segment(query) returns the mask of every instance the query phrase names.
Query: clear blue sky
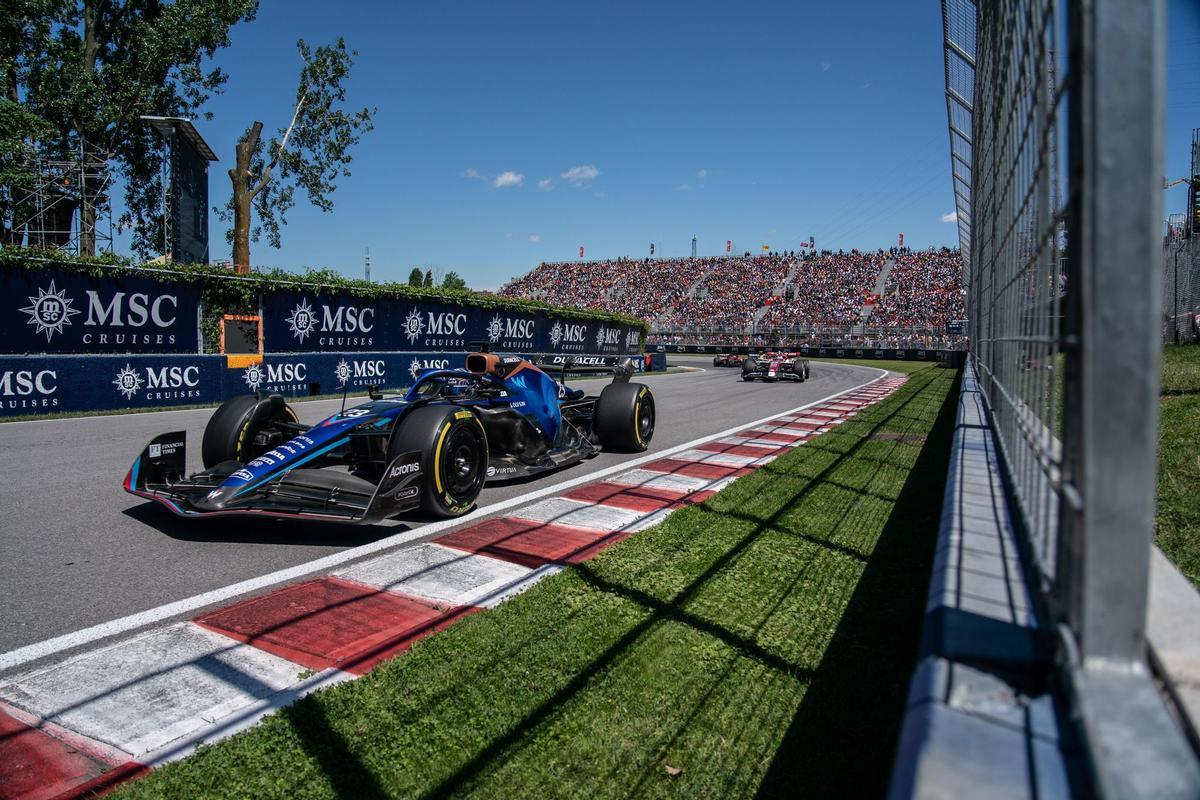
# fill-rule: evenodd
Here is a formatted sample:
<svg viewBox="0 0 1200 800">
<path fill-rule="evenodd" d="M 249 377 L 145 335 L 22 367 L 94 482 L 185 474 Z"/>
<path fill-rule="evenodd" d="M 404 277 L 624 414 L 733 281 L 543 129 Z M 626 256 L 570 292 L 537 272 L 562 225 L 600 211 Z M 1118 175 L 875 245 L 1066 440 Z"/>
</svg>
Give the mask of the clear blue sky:
<svg viewBox="0 0 1200 800">
<path fill-rule="evenodd" d="M 943 89 L 940 4 L 936 2 L 756 3 L 397 2 L 372 3 L 265 0 L 256 21 L 233 29 L 233 45 L 215 59 L 231 76 L 225 92 L 207 105 L 215 117 L 197 126 L 221 159 L 210 171 L 212 205 L 225 202 L 235 138 L 256 118 L 272 131 L 288 122 L 299 65 L 294 43 L 300 36 L 317 45 L 341 35 L 360 53 L 349 84 L 352 104 L 377 106 L 376 128 L 356 149 L 352 177 L 341 181 L 331 215 L 300 202 L 290 215 L 280 251 L 260 242 L 251 248 L 255 265 L 330 267 L 360 276 L 365 248 L 370 246 L 374 278 L 403 280 L 414 264 L 459 272 L 475 288 L 494 288 L 543 260 L 575 259 L 582 244 L 589 258 L 645 255 L 652 241 L 661 255 L 686 255 L 694 233 L 701 253 L 721 253 L 728 238 L 737 250 L 790 249 L 812 234 L 821 248 L 891 246 L 901 230 L 910 246 L 955 245 L 958 231 L 941 217 L 953 210 Z M 1200 126 L 1200 3 L 1170 0 L 1168 175 L 1181 178 L 1186 172 L 1191 126 Z M 213 259 L 228 257 L 222 222 L 211 216 Z M 1184 209 L 1178 189 L 1167 197 L 1167 211 Z"/>
</svg>

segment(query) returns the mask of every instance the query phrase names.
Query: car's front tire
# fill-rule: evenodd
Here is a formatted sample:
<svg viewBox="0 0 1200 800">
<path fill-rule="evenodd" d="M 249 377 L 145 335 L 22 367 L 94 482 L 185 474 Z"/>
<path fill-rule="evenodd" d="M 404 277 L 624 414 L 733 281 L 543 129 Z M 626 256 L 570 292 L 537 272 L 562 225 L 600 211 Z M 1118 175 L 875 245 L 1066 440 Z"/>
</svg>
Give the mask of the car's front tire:
<svg viewBox="0 0 1200 800">
<path fill-rule="evenodd" d="M 636 383 L 613 383 L 604 387 L 595 405 L 593 428 L 602 445 L 607 449 L 629 452 L 638 452 L 646 450 L 654 433 L 656 409 L 653 396 L 648 386 Z"/>
<path fill-rule="evenodd" d="M 270 427 L 273 422 L 298 422 L 298 418 L 293 409 L 278 394 L 262 398 L 255 395 L 240 395 L 229 399 L 220 405 L 208 422 L 203 435 L 201 449 L 202 461 L 206 470 L 225 461 L 247 462 L 261 454 L 255 451 L 254 442 L 256 434 Z"/>
<path fill-rule="evenodd" d="M 420 493 L 420 508 L 426 513 L 444 518 L 466 514 L 474 504 L 485 482 L 489 457 L 486 436 L 477 415 L 458 406 L 432 405 L 415 409 L 404 418 L 393 432 L 388 445 L 388 462 L 407 452 L 417 451 L 421 453 L 422 479 Z"/>
</svg>

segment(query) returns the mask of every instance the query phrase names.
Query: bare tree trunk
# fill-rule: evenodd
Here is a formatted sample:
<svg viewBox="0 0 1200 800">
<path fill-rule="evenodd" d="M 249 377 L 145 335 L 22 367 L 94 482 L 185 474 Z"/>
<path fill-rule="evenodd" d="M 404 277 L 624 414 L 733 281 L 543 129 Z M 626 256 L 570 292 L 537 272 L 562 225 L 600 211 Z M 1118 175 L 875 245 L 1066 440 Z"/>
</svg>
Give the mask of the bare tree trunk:
<svg viewBox="0 0 1200 800">
<path fill-rule="evenodd" d="M 79 244 L 79 254 L 85 256 L 95 256 L 95 212 L 94 203 L 88 203 L 86 184 L 80 184 Z M 84 35 L 82 65 L 86 73 L 95 73 L 98 47 L 97 34 L 97 13 L 92 0 L 85 0 L 83 7 Z M 81 142 L 80 150 L 81 168 L 86 171 L 86 151 L 87 133 L 85 126 L 76 121 L 75 126 Z"/>
<path fill-rule="evenodd" d="M 247 136 L 236 145 L 236 166 L 228 171 L 232 183 L 234 215 L 233 258 L 235 272 L 250 272 L 250 232 L 252 201 L 256 192 L 251 184 L 250 167 L 252 158 L 261 134 L 262 122 L 256 121 L 251 128 Z"/>
</svg>

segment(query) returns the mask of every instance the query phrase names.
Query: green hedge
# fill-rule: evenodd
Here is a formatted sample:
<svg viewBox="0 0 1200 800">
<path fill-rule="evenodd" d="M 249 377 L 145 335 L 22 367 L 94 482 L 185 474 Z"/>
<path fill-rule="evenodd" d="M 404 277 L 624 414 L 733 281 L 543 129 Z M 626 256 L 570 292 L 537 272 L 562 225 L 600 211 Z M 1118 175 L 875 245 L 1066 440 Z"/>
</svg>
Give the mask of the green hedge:
<svg viewBox="0 0 1200 800">
<path fill-rule="evenodd" d="M 5 247 L 0 250 L 0 266 L 33 269 L 49 266 L 81 272 L 92 276 L 134 274 L 165 282 L 199 282 L 204 306 L 202 329 L 205 352 L 218 350 L 220 317 L 225 314 L 255 314 L 258 310 L 258 296 L 264 292 L 302 288 L 318 293 L 337 292 L 368 299 L 431 300 L 454 304 L 518 312 L 542 312 L 592 320 L 601 320 L 640 327 L 644 343 L 649 328 L 645 321 L 631 316 L 557 306 L 530 299 L 518 299 L 466 290 L 447 289 L 438 287 L 414 287 L 400 283 L 376 283 L 345 277 L 332 270 L 310 270 L 300 275 L 276 269 L 237 276 L 226 268 L 200 264 L 140 265 L 129 259 L 107 254 L 96 257 L 78 257 L 14 247 Z"/>
</svg>

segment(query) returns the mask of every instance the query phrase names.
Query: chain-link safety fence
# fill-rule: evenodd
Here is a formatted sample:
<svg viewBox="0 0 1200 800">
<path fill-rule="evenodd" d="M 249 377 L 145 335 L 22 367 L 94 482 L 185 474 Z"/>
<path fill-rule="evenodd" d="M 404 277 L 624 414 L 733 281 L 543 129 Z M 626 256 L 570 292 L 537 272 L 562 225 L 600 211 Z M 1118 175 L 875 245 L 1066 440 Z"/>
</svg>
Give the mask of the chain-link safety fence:
<svg viewBox="0 0 1200 800">
<path fill-rule="evenodd" d="M 1200 235 L 1170 237 L 1164 241 L 1162 267 L 1163 305 L 1163 342 L 1176 344 L 1200 342 Z"/>
<path fill-rule="evenodd" d="M 988 398 L 1013 483 L 1015 497 L 1033 544 L 1044 580 L 1053 582 L 1057 547 L 1058 485 L 1062 455 L 1058 440 L 1063 366 L 1060 339 L 1063 278 L 1060 268 L 1064 213 L 1055 203 L 1059 196 L 1058 144 L 1065 128 L 1065 86 L 1057 78 L 1057 23 L 1053 2 L 1034 0 L 1029 3 L 987 3 L 980 10 L 978 48 L 973 40 L 974 3 L 948 3 L 946 7 L 959 10 L 947 25 L 948 35 L 959 47 L 949 50 L 947 74 L 955 189 L 966 198 L 970 216 L 959 232 L 968 231 L 972 268 L 968 274 L 968 315 L 981 387 Z M 978 53 L 974 77 L 964 57 Z"/>
<path fill-rule="evenodd" d="M 1165 15 L 1162 0 L 942 0 L 945 76 L 952 172 L 967 295 L 971 359 L 999 446 L 1008 497 L 997 498 L 1014 512 L 1041 627 L 1054 643 L 1050 672 L 1076 723 L 1095 793 L 1106 796 L 1153 796 L 1155 785 L 1196 788 L 1195 760 L 1148 675 L 1145 628 L 1155 489 L 1158 394 L 1164 281 L 1175 277 L 1172 252 L 1164 280 L 1158 278 L 1163 256 L 1161 231 Z M 1194 270 L 1180 258 L 1178 290 L 1167 298 L 1182 305 Z M 1182 306 L 1170 324 L 1184 326 Z"/>
</svg>

